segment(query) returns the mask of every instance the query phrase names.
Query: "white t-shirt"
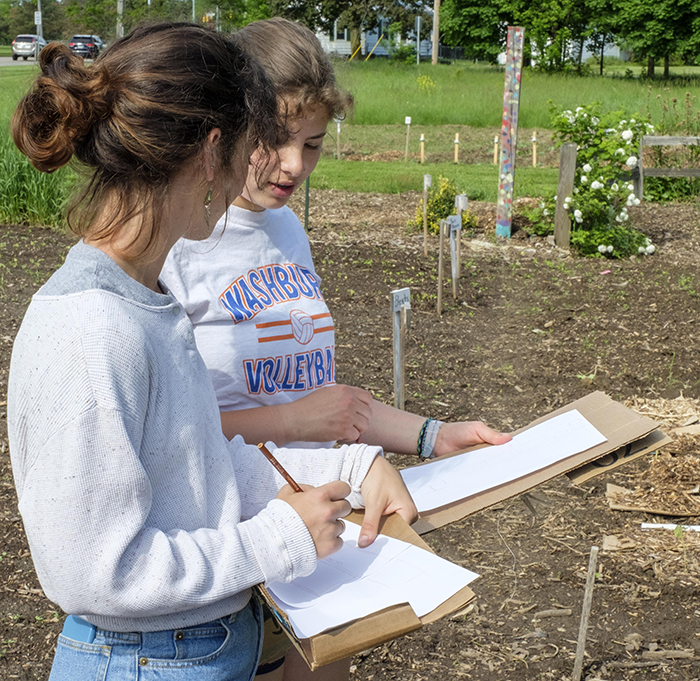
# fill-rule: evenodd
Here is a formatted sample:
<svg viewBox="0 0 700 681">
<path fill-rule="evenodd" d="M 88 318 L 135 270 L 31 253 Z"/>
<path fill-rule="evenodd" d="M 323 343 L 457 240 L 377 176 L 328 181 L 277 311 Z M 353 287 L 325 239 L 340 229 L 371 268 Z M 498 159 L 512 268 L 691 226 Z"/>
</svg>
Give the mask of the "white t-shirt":
<svg viewBox="0 0 700 681">
<path fill-rule="evenodd" d="M 161 274 L 161 279 L 183 305 L 193 324 L 197 345 L 212 378 L 220 410 L 227 411 L 290 403 L 319 388 L 335 383 L 335 341 L 333 320 L 320 290 L 320 279 L 315 271 L 308 241 L 301 223 L 289 208 L 253 212 L 232 205 L 206 241 L 180 240 L 171 251 Z M 290 443 L 289 446 L 324 447 L 333 443 Z"/>
</svg>

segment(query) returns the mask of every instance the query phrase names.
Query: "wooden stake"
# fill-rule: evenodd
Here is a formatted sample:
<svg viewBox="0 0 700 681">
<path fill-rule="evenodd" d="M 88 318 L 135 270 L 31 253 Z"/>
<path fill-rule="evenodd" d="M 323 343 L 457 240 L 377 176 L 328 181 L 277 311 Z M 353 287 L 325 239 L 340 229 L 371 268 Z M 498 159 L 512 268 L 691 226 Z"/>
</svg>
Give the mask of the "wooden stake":
<svg viewBox="0 0 700 681">
<path fill-rule="evenodd" d="M 442 286 L 443 264 L 444 233 L 448 228 L 448 224 L 446 220 L 441 220 L 439 224 L 439 250 L 438 273 L 438 279 L 437 284 L 438 288 L 437 295 L 437 314 L 442 315 Z"/>
<path fill-rule="evenodd" d="M 410 135 L 411 117 L 407 116 L 405 118 L 405 123 L 407 127 L 406 137 L 405 152 L 405 162 L 409 161 L 408 160 L 409 147 Z"/>
<path fill-rule="evenodd" d="M 570 249 L 570 238 L 571 222 L 568 211 L 564 209 L 565 198 L 573 196 L 573 192 L 576 166 L 577 147 L 576 143 L 566 143 L 561 146 L 559 172 L 554 228 L 555 243 L 559 248 Z"/>
<path fill-rule="evenodd" d="M 459 161 L 459 133 L 455 133 L 454 148 L 454 162 L 456 165 Z"/>
<path fill-rule="evenodd" d="M 498 136 L 495 136 L 494 139 L 493 160 L 493 165 L 498 165 Z"/>
<path fill-rule="evenodd" d="M 580 681 L 581 677 L 589 617 L 590 613 L 597 565 L 597 560 L 599 548 L 596 545 L 591 547 L 587 578 L 584 596 L 578 640 L 573 673 L 572 677 L 572 681 Z"/>
<path fill-rule="evenodd" d="M 425 159 L 425 141 L 424 134 L 421 134 L 420 141 L 420 163 L 424 165 Z"/>
<path fill-rule="evenodd" d="M 431 186 L 432 179 L 430 174 L 424 174 L 423 201 L 423 221 L 424 243 L 424 256 L 427 257 L 428 253 L 428 239 L 427 216 L 427 210 L 428 190 Z"/>
<path fill-rule="evenodd" d="M 532 166 L 537 168 L 537 140 L 536 131 L 534 131 L 532 138 Z"/>
<path fill-rule="evenodd" d="M 405 362 L 404 358 L 405 340 L 410 323 L 410 288 L 404 288 L 391 291 L 391 305 L 393 333 L 393 362 L 394 384 L 394 406 L 399 409 L 403 409 L 405 404 Z"/>
</svg>

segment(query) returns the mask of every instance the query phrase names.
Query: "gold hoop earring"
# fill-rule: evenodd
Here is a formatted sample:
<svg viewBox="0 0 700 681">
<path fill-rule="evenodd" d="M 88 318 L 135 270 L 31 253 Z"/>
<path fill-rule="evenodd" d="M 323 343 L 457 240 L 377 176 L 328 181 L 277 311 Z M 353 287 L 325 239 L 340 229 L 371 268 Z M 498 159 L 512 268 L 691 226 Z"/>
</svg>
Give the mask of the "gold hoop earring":
<svg viewBox="0 0 700 681">
<path fill-rule="evenodd" d="M 213 184 L 209 189 L 205 197 L 204 202 L 204 207 L 205 219 L 208 226 L 210 219 L 210 207 L 212 202 L 213 194 Z"/>
</svg>

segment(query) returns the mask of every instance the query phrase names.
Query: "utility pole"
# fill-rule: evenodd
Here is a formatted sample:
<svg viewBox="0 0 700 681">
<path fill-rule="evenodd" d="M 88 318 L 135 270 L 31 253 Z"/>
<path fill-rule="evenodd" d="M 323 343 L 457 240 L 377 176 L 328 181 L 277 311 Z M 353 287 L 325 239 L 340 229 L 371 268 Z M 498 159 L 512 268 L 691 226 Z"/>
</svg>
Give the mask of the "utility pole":
<svg viewBox="0 0 700 681">
<path fill-rule="evenodd" d="M 118 39 L 124 37 L 123 16 L 124 4 L 124 0 L 117 0 L 117 14 L 116 37 Z"/>
<path fill-rule="evenodd" d="M 434 0 L 433 29 L 432 52 L 432 64 L 434 65 L 438 63 L 439 39 L 439 18 L 440 0 Z"/>
</svg>

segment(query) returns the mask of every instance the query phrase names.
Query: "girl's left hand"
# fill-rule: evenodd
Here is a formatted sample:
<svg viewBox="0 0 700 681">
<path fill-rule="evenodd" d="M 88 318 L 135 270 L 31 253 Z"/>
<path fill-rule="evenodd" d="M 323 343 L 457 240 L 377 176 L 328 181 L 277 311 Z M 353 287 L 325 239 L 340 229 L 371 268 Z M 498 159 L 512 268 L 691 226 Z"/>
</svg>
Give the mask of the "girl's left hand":
<svg viewBox="0 0 700 681">
<path fill-rule="evenodd" d="M 381 517 L 396 512 L 410 525 L 418 518 L 418 511 L 398 471 L 383 456 L 377 456 L 372 464 L 366 477 L 361 486 L 361 491 L 365 504 L 365 518 L 362 526 L 358 543 L 361 548 L 369 546 L 376 538 Z"/>
<path fill-rule="evenodd" d="M 435 456 L 439 456 L 457 451 L 473 445 L 484 443 L 495 445 L 504 444 L 512 439 L 512 435 L 497 432 L 479 421 L 469 422 L 447 423 L 442 425 L 438 433 L 434 449 Z"/>
</svg>

